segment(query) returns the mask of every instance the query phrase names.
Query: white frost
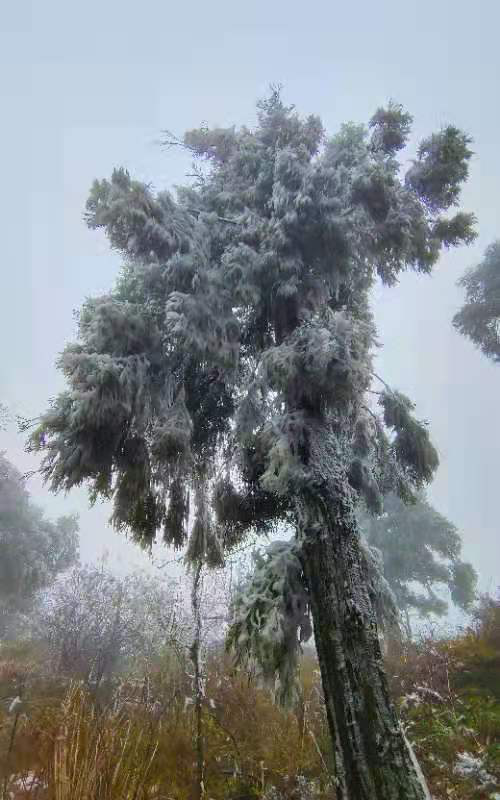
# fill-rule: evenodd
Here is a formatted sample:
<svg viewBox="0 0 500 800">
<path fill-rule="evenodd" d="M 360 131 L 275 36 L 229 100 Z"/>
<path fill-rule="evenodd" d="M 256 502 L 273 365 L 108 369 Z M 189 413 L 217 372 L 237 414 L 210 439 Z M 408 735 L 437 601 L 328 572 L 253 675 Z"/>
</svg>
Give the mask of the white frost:
<svg viewBox="0 0 500 800">
<path fill-rule="evenodd" d="M 457 754 L 457 760 L 454 766 L 454 772 L 461 777 L 472 778 L 477 780 L 480 785 L 484 785 L 490 783 L 494 783 L 495 779 L 485 768 L 482 760 L 465 751 Z"/>
</svg>

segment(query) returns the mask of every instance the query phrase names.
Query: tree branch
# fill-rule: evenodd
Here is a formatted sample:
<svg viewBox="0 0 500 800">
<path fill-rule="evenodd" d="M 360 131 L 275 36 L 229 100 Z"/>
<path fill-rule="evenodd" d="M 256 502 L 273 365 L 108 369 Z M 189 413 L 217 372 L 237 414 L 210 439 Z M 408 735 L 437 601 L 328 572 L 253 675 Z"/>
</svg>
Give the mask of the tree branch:
<svg viewBox="0 0 500 800">
<path fill-rule="evenodd" d="M 237 220 L 232 219 L 224 217 L 217 215 L 217 219 L 222 222 L 235 225 L 240 225 L 241 223 Z M 190 213 L 195 215 L 198 217 L 201 212 L 199 209 L 195 209 L 187 206 L 186 210 Z"/>
</svg>

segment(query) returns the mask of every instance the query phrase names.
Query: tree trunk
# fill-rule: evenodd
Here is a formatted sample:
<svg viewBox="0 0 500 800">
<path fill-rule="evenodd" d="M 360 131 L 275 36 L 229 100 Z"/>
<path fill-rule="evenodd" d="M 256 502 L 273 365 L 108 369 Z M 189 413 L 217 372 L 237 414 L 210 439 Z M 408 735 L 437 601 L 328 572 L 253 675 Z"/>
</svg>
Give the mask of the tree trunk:
<svg viewBox="0 0 500 800">
<path fill-rule="evenodd" d="M 195 734 L 196 750 L 196 775 L 194 791 L 194 800 L 202 800 L 205 794 L 204 778 L 205 766 L 203 719 L 203 701 L 204 693 L 202 668 L 201 663 L 202 629 L 201 606 L 201 585 L 203 564 L 199 561 L 194 572 L 191 600 L 195 626 L 193 640 L 190 654 L 194 669 L 194 705 L 196 730 Z"/>
<path fill-rule="evenodd" d="M 424 800 L 430 797 L 418 764 L 401 728 L 389 696 L 365 560 L 353 511 L 351 492 L 342 470 L 336 471 L 323 436 L 310 451 L 314 482 L 312 488 L 297 499 L 298 526 L 303 545 L 302 552 L 303 567 L 308 587 L 329 726 L 335 753 L 338 800 Z"/>
<path fill-rule="evenodd" d="M 405 608 L 404 614 L 405 620 L 405 629 L 406 635 L 408 640 L 411 641 L 412 637 L 412 629 L 410 617 L 409 613 L 408 608 Z"/>
</svg>

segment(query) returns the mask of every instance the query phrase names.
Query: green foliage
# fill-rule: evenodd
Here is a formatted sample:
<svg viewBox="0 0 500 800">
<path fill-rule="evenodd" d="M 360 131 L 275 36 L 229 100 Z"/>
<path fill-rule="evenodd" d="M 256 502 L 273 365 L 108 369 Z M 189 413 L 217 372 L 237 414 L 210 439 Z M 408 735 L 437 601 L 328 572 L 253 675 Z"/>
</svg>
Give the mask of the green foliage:
<svg viewBox="0 0 500 800">
<path fill-rule="evenodd" d="M 416 420 L 411 413 L 416 406 L 404 395 L 398 392 L 384 391 L 379 398 L 379 402 L 383 409 L 385 425 L 395 433 L 391 444 L 396 460 L 401 466 L 408 479 L 408 483 L 413 484 L 418 487 L 431 480 L 439 462 L 437 451 L 431 443 L 426 423 Z"/>
<path fill-rule="evenodd" d="M 453 651 L 454 656 L 461 667 L 455 678 L 455 685 L 458 690 L 467 692 L 473 695 L 482 694 L 491 695 L 497 700 L 497 710 L 500 714 L 500 684 L 498 677 L 500 670 L 500 597 L 498 591 L 496 597 L 486 595 L 481 597 L 478 605 L 475 609 L 473 624 L 465 636 L 454 642 Z"/>
<path fill-rule="evenodd" d="M 489 800 L 500 788 L 500 752 L 498 746 L 500 735 L 500 700 L 498 691 L 500 674 L 499 601 L 493 597 L 483 597 L 475 610 L 475 622 L 471 628 L 452 638 L 439 639 L 429 633 L 416 641 L 408 642 L 389 655 L 389 671 L 393 678 L 393 693 L 399 696 L 403 720 L 409 736 L 413 742 L 433 796 L 439 800 L 450 797 L 459 800 Z"/>
<path fill-rule="evenodd" d="M 471 565 L 460 560 L 461 540 L 456 527 L 429 505 L 424 495 L 419 495 L 412 504 L 406 504 L 392 493 L 384 498 L 384 513 L 377 517 L 366 513 L 360 513 L 360 524 L 369 544 L 382 554 L 383 573 L 395 596 L 398 607 L 404 613 L 415 611 L 422 615 L 436 614 L 441 615 L 447 612 L 447 604 L 437 591 L 440 587 L 448 589 L 453 603 L 464 610 L 470 609 L 475 597 L 476 574 Z"/>
<path fill-rule="evenodd" d="M 372 138 L 372 144 L 375 148 L 379 148 L 385 153 L 389 155 L 393 155 L 404 147 L 410 133 L 413 120 L 412 116 L 403 109 L 402 105 L 390 101 L 387 108 L 379 108 L 370 121 L 369 126 L 373 129 Z"/>
<path fill-rule="evenodd" d="M 187 527 L 189 512 L 189 498 L 180 478 L 176 478 L 171 484 L 169 496 L 169 503 L 164 522 L 164 541 L 176 549 L 181 549 L 187 540 Z"/>
<path fill-rule="evenodd" d="M 463 212 L 459 212 L 450 219 L 444 218 L 438 218 L 433 229 L 434 234 L 442 243 L 447 248 L 456 246 L 462 242 L 470 245 L 475 239 L 477 234 L 474 229 L 476 219 L 473 214 Z"/>
<path fill-rule="evenodd" d="M 223 566 L 224 561 L 223 545 L 218 531 L 212 522 L 210 511 L 209 499 L 207 495 L 208 486 L 206 480 L 200 477 L 195 486 L 195 515 L 186 556 L 188 563 L 195 564 L 202 562 L 211 567 Z"/>
<path fill-rule="evenodd" d="M 471 564 L 458 560 L 453 563 L 451 570 L 451 581 L 449 584 L 452 602 L 459 607 L 466 610 L 470 608 L 472 602 L 475 598 L 475 589 L 477 580 L 477 576 L 476 572 Z"/>
<path fill-rule="evenodd" d="M 489 358 L 496 362 L 500 361 L 500 241 L 496 241 L 487 248 L 482 262 L 476 267 L 468 271 L 458 283 L 466 291 L 465 303 L 459 312 L 453 317 L 453 323 L 459 332 L 467 337 Z"/>
<path fill-rule="evenodd" d="M 468 177 L 469 163 L 472 153 L 469 147 L 471 143 L 471 138 L 453 126 L 448 126 L 440 132 L 422 141 L 418 150 L 418 157 L 407 175 L 407 184 L 415 190 L 432 211 L 445 210 L 457 204 L 461 185 Z"/>
<path fill-rule="evenodd" d="M 269 536 L 277 530 L 279 523 L 287 521 L 289 504 L 287 497 L 278 497 L 262 488 L 259 484 L 252 480 L 250 489 L 244 487 L 239 491 L 229 479 L 221 479 L 215 485 L 213 497 L 213 504 L 218 526 L 221 530 L 226 549 L 231 550 L 236 545 L 240 544 L 249 533 L 253 532 Z"/>
</svg>

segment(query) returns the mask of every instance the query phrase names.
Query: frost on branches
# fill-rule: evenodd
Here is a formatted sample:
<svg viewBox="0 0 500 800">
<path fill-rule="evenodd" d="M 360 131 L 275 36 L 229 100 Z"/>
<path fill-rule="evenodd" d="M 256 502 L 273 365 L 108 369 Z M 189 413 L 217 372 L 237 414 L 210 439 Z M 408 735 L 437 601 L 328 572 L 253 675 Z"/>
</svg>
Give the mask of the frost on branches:
<svg viewBox="0 0 500 800">
<path fill-rule="evenodd" d="M 227 639 L 227 645 L 237 653 L 237 663 L 251 659 L 256 661 L 262 676 L 276 691 L 280 701 L 285 704 L 293 697 L 300 643 L 308 640 L 312 634 L 307 593 L 303 578 L 301 562 L 297 555 L 297 544 L 293 540 L 289 542 L 276 541 L 268 547 L 263 555 L 256 553 L 253 575 L 236 595 L 232 610 L 232 623 Z"/>
<path fill-rule="evenodd" d="M 299 655 L 302 643 L 309 641 L 313 632 L 308 592 L 300 557 L 300 538 L 287 541 L 277 541 L 268 546 L 263 553 L 254 553 L 254 569 L 252 575 L 237 590 L 231 608 L 231 624 L 226 641 L 227 648 L 235 653 L 237 664 L 252 662 L 257 666 L 258 674 L 273 691 L 279 703 L 287 707 L 296 697 Z M 397 623 L 397 612 L 394 595 L 383 576 L 379 551 L 363 542 L 363 550 L 365 579 L 373 599 L 381 629 L 388 623 Z"/>
<path fill-rule="evenodd" d="M 438 462 L 425 425 L 415 419 L 411 402 L 376 379 L 371 365 L 376 333 L 368 298 L 376 280 L 392 286 L 405 269 L 429 273 L 443 248 L 473 240 L 473 214 L 452 213 L 468 171 L 470 139 L 451 125 L 423 141 L 411 168 L 404 174 L 399 153 L 410 135 L 411 116 L 395 103 L 377 111 L 368 127 L 348 124 L 329 137 L 317 116 L 303 118 L 274 91 L 259 104 L 255 128 L 195 129 L 178 141 L 197 161 L 193 185 L 156 193 L 121 170 L 93 185 L 86 211 L 90 228 L 102 228 L 123 259 L 123 272 L 110 295 L 88 301 L 81 313 L 78 343 L 67 346 L 59 362 L 68 382 L 31 437 L 32 448 L 42 451 L 44 475 L 55 490 L 88 483 L 92 497 L 113 498 L 115 523 L 148 547 L 157 536 L 179 548 L 187 542 L 189 498 L 194 493 L 196 513 L 187 553 L 216 564 L 250 532 L 270 531 L 285 522 L 296 536 L 295 551 L 305 577 L 325 686 L 330 680 L 328 714 L 336 744 L 340 797 L 423 797 L 387 699 L 379 659 L 374 599 L 353 511 L 358 500 L 379 512 L 383 495 L 392 490 L 407 500 L 432 476 Z M 287 622 L 279 610 L 270 616 L 284 640 L 299 637 L 302 624 Z M 285 589 L 292 573 L 288 566 L 276 586 Z M 389 742 L 385 761 L 376 755 L 381 740 Z M 274 550 L 263 561 L 273 569 L 280 562 Z M 257 579 L 267 586 L 263 564 L 257 566 Z M 335 619 L 336 649 L 329 653 Z M 276 652 L 271 659 L 277 668 L 283 662 Z"/>
</svg>

